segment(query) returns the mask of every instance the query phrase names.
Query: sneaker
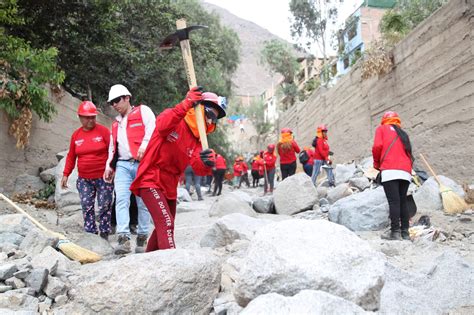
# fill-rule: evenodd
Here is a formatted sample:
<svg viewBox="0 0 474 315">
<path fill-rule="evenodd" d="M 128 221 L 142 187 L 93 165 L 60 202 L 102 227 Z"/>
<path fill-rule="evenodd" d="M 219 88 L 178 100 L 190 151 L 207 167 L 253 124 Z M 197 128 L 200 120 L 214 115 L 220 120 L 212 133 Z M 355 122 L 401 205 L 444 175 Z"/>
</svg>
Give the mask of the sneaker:
<svg viewBox="0 0 474 315">
<path fill-rule="evenodd" d="M 401 238 L 404 240 L 411 240 L 408 229 L 404 230 L 406 229 L 402 229 L 401 232 Z"/>
<path fill-rule="evenodd" d="M 107 241 L 108 241 L 109 233 L 105 232 L 100 232 L 99 235 L 101 238 Z"/>
<path fill-rule="evenodd" d="M 133 235 L 137 235 L 137 225 L 133 224 L 131 224 L 129 225 L 130 233 Z"/>
<path fill-rule="evenodd" d="M 138 253 L 144 253 L 146 248 L 148 235 L 138 235 L 136 241 L 136 245 L 135 252 Z"/>
<path fill-rule="evenodd" d="M 389 230 L 382 234 L 381 237 L 382 239 L 389 240 L 401 240 L 401 234 L 400 230 Z"/>
<path fill-rule="evenodd" d="M 198 201 L 202 201 L 203 199 L 204 198 L 200 197 L 199 196 Z"/>
<path fill-rule="evenodd" d="M 118 244 L 115 249 L 114 252 L 116 255 L 120 255 L 127 254 L 131 252 L 131 248 L 130 239 L 125 235 L 119 235 L 118 240 Z"/>
</svg>

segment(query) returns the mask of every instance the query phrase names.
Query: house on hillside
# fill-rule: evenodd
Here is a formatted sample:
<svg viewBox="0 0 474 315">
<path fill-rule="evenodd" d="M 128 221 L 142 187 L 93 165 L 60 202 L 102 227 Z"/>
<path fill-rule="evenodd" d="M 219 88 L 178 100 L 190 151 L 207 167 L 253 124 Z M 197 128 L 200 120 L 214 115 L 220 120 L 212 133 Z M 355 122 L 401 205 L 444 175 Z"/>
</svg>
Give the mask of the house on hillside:
<svg viewBox="0 0 474 315">
<path fill-rule="evenodd" d="M 396 0 L 364 0 L 361 6 L 350 16 L 346 20 L 344 29 L 339 31 L 338 37 L 339 51 L 339 57 L 337 63 L 337 75 L 340 76 L 347 73 L 355 62 L 369 46 L 372 41 L 380 39 L 381 35 L 379 29 L 380 22 L 385 11 L 395 6 Z"/>
</svg>

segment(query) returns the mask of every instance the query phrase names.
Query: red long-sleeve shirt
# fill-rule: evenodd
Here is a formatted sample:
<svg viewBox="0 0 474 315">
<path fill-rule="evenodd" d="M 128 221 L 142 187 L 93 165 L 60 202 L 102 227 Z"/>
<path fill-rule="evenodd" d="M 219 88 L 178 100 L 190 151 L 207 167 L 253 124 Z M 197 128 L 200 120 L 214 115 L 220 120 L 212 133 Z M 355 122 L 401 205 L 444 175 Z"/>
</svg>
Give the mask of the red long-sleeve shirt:
<svg viewBox="0 0 474 315">
<path fill-rule="evenodd" d="M 225 158 L 222 155 L 218 154 L 216 156 L 216 169 L 227 169 L 226 162 Z"/>
<path fill-rule="evenodd" d="M 263 155 L 264 166 L 267 170 L 271 170 L 275 168 L 276 158 L 276 157 L 274 154 L 267 151 L 265 151 Z"/>
<path fill-rule="evenodd" d="M 317 139 L 317 143 L 316 147 L 314 151 L 314 159 L 317 160 L 322 160 L 326 161 L 328 160 L 329 152 L 329 146 L 326 140 L 318 137 Z"/>
<path fill-rule="evenodd" d="M 159 188 L 168 200 L 176 200 L 177 196 L 177 188 L 179 177 L 190 163 L 196 175 L 204 176 L 209 173 L 210 168 L 203 164 L 199 155 L 202 149 L 201 143 L 193 134 L 184 119 L 187 112 L 187 105 L 183 102 L 178 104 L 173 108 L 165 109 L 156 119 L 156 126 L 144 155 L 139 165 L 136 178 L 131 185 L 130 189 L 134 194 L 139 196 L 139 188 Z"/>
<path fill-rule="evenodd" d="M 108 149 L 110 141 L 110 132 L 108 128 L 97 123 L 95 127 L 92 130 L 86 131 L 81 127 L 74 132 L 71 137 L 69 151 L 67 155 L 63 175 L 68 177 L 72 172 L 76 164 L 76 160 L 77 158 L 78 176 L 83 178 L 90 179 L 102 178 L 105 168 L 108 155 Z"/>
<path fill-rule="evenodd" d="M 386 155 L 385 154 L 392 142 L 397 137 L 397 133 L 391 125 L 381 125 L 376 129 L 373 147 L 372 146 L 373 162 L 374 168 L 382 170 L 402 170 L 411 173 L 412 169 L 412 161 L 406 151 L 403 143 L 399 137 L 394 143 Z M 381 161 L 384 155 L 386 157 Z"/>
<path fill-rule="evenodd" d="M 281 145 L 281 143 L 278 144 L 278 153 L 280 157 L 280 164 L 288 164 L 292 163 L 296 161 L 296 154 L 294 153 L 299 153 L 300 149 L 296 141 L 292 140 L 291 146 L 288 150 L 284 150 Z"/>
</svg>

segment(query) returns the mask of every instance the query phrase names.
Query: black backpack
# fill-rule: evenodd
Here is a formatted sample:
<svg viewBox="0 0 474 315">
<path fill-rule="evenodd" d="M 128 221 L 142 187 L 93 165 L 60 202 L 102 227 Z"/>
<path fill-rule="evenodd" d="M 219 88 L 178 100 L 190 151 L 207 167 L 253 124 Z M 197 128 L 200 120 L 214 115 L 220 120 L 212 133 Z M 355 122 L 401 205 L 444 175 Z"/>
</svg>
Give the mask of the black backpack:
<svg viewBox="0 0 474 315">
<path fill-rule="evenodd" d="M 316 136 L 313 140 L 312 145 L 315 149 L 317 145 L 317 138 Z"/>
<path fill-rule="evenodd" d="M 298 156 L 299 158 L 300 163 L 304 165 L 305 164 L 309 161 L 309 156 L 306 150 L 304 150 L 300 152 Z"/>
</svg>

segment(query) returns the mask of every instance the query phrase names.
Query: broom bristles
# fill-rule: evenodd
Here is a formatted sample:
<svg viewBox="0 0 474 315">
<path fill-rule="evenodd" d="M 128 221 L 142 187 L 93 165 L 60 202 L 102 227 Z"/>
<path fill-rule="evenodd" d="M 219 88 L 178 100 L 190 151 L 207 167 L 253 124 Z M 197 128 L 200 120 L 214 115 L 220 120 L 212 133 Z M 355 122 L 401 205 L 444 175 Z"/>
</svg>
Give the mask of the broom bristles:
<svg viewBox="0 0 474 315">
<path fill-rule="evenodd" d="M 446 213 L 451 214 L 456 214 L 461 213 L 468 209 L 469 207 L 463 198 L 458 195 L 450 188 L 446 186 L 440 184 L 440 191 L 442 199 L 443 206 Z"/>
<path fill-rule="evenodd" d="M 89 263 L 93 263 L 101 260 L 101 256 L 94 252 L 84 248 L 68 240 L 59 240 L 57 247 L 64 255 L 73 260 L 78 261 L 82 264 Z"/>
</svg>

